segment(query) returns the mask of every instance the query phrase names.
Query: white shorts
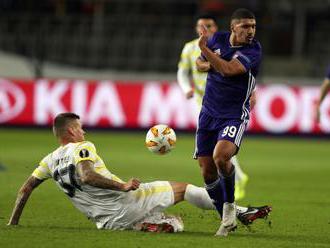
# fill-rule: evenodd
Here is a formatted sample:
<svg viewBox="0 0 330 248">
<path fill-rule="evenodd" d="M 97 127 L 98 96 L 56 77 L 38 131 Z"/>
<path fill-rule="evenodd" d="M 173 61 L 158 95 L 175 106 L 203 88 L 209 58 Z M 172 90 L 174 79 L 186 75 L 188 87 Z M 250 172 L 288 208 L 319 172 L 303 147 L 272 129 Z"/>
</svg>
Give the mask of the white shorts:
<svg viewBox="0 0 330 248">
<path fill-rule="evenodd" d="M 120 199 L 118 212 L 117 216 L 113 217 L 107 221 L 103 228 L 108 229 L 124 230 L 125 229 L 133 229 L 136 224 L 151 216 L 156 215 L 164 210 L 170 206 L 174 205 L 174 193 L 172 187 L 168 181 L 156 181 L 149 183 L 142 183 L 138 189 L 134 191 L 129 191 L 126 196 Z"/>
</svg>

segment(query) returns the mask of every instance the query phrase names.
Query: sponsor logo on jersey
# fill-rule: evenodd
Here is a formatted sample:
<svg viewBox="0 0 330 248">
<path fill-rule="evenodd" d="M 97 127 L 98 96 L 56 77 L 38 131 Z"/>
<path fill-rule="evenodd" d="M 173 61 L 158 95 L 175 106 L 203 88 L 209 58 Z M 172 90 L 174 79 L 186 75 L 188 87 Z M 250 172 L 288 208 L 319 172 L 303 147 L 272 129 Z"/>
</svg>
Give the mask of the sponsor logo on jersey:
<svg viewBox="0 0 330 248">
<path fill-rule="evenodd" d="M 82 159 L 83 158 L 89 157 L 89 151 L 86 149 L 82 149 L 81 151 L 80 149 L 79 155 Z"/>
<path fill-rule="evenodd" d="M 219 49 L 217 49 L 213 52 L 216 54 L 220 56 L 221 54 L 221 50 Z"/>
</svg>

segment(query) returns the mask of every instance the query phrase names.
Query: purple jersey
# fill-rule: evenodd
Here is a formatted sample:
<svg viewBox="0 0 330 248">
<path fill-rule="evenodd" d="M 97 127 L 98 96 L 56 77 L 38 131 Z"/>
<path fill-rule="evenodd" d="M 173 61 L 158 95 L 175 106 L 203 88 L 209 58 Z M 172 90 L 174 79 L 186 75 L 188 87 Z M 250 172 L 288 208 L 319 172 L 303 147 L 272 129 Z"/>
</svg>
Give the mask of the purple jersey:
<svg viewBox="0 0 330 248">
<path fill-rule="evenodd" d="M 326 74 L 326 78 L 330 79 L 330 64 L 327 68 Z"/>
<path fill-rule="evenodd" d="M 230 35 L 230 32 L 217 32 L 209 40 L 207 45 L 214 53 L 219 54 L 222 59 L 229 61 L 234 58 L 238 59 L 246 69 L 247 73 L 229 77 L 225 77 L 213 69 L 210 70 L 208 74 L 207 81 L 203 103 L 202 110 L 214 117 L 225 119 L 238 119 L 245 120 L 249 119 L 249 109 L 250 111 L 249 100 L 250 96 L 255 86 L 255 81 L 261 60 L 261 46 L 259 42 L 253 39 L 252 43 L 242 46 L 231 46 L 229 39 Z"/>
</svg>

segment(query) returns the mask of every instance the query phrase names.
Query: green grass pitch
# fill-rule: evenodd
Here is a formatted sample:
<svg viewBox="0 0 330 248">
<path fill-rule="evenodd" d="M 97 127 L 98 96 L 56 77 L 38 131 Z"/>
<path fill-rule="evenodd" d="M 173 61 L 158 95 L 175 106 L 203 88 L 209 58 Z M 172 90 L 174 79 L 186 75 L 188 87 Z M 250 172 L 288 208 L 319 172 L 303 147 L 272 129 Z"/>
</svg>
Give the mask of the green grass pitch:
<svg viewBox="0 0 330 248">
<path fill-rule="evenodd" d="M 185 232 L 177 234 L 158 234 L 129 231 L 119 231 L 99 230 L 81 214 L 50 179 L 34 191 L 25 207 L 19 227 L 6 227 L 19 187 L 31 173 L 41 158 L 57 146 L 50 130 L 33 130 L 0 128 L 0 135 L 0 212 L 0 247 L 59 247 L 181 247 L 254 247 L 330 247 L 330 140 L 275 138 L 267 137 L 261 138 L 245 137 L 239 156 L 242 167 L 249 175 L 246 198 L 238 203 L 242 205 L 255 205 L 272 204 L 273 212 L 270 218 L 272 224 L 270 228 L 267 221 L 259 220 L 253 224 L 251 232 L 243 226 L 226 238 L 213 237 L 219 225 L 217 214 L 212 211 L 203 211 L 195 208 L 186 203 L 181 203 L 167 210 L 171 213 L 181 215 L 185 224 Z M 203 185 L 197 163 L 190 158 L 194 147 L 194 134 L 178 134 L 177 148 L 167 156 L 158 156 L 150 153 L 144 146 L 144 132 L 122 132 L 104 131 L 96 132 L 90 131 L 85 138 L 95 143 L 99 154 L 104 160 L 111 171 L 123 179 L 138 177 L 143 181 L 164 180 L 186 181 L 199 185 Z"/>
</svg>

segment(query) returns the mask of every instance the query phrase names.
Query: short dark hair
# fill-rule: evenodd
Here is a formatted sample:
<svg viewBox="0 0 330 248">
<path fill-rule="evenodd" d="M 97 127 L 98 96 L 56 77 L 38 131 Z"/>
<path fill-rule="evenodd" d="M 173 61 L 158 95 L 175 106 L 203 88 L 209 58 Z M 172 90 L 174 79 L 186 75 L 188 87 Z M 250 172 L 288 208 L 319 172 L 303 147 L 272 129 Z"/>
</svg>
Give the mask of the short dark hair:
<svg viewBox="0 0 330 248">
<path fill-rule="evenodd" d="M 244 8 L 240 8 L 236 10 L 232 13 L 231 20 L 238 19 L 238 20 L 241 19 L 255 19 L 255 15 L 249 10 Z"/>
<path fill-rule="evenodd" d="M 68 112 L 66 113 L 61 113 L 56 116 L 53 123 L 53 131 L 55 135 L 56 136 L 58 137 L 62 135 L 65 131 L 68 124 L 74 120 L 76 120 L 80 119 L 80 116 L 74 113 Z"/>
<path fill-rule="evenodd" d="M 198 14 L 195 18 L 195 20 L 196 22 L 201 19 L 210 19 L 214 21 L 216 24 L 216 20 L 215 16 L 209 13 L 202 13 Z"/>
</svg>

